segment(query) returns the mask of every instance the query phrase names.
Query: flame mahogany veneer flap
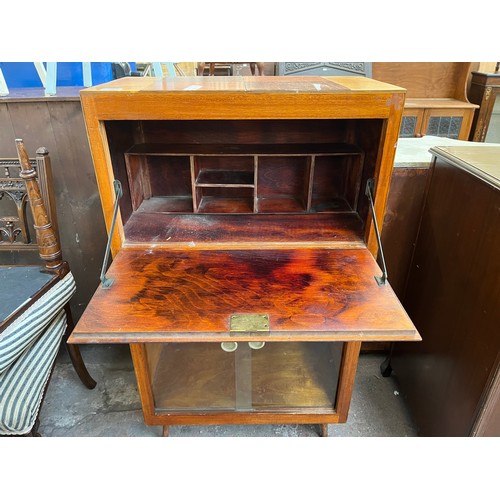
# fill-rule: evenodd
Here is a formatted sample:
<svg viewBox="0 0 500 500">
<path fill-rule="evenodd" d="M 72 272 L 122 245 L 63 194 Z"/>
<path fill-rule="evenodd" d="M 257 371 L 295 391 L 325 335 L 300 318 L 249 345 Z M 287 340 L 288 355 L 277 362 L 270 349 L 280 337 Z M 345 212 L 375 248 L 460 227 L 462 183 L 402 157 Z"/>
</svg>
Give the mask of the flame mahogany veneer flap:
<svg viewBox="0 0 500 500">
<path fill-rule="evenodd" d="M 307 249 L 258 250 L 204 250 L 182 251 L 150 249 L 121 249 L 106 274 L 115 281 L 109 290 L 99 287 L 70 338 L 70 343 L 126 343 L 137 342 L 249 340 L 254 339 L 273 341 L 354 340 L 420 340 L 419 335 L 390 286 L 379 286 L 373 277 L 382 273 L 368 249 Z M 235 314 L 257 314 L 269 314 L 270 333 L 230 334 L 230 315 Z"/>
</svg>

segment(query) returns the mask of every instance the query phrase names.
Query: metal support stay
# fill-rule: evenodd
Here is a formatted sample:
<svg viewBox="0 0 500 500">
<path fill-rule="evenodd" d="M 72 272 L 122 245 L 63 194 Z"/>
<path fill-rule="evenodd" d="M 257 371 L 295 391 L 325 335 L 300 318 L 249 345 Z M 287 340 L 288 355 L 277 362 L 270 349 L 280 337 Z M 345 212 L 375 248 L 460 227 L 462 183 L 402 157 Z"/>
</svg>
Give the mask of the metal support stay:
<svg viewBox="0 0 500 500">
<path fill-rule="evenodd" d="M 102 267 L 101 272 L 100 279 L 103 288 L 109 288 L 112 284 L 114 280 L 105 276 L 109 258 L 112 238 L 114 231 L 117 215 L 119 206 L 119 202 L 122 196 L 123 192 L 121 182 L 115 179 L 113 183 L 115 194 L 115 199 L 114 210 L 110 229 Z"/>
<path fill-rule="evenodd" d="M 368 198 L 370 202 L 370 206 L 376 235 L 382 264 L 382 277 L 375 276 L 375 279 L 379 285 L 385 285 L 388 279 L 388 275 L 385 261 L 381 239 L 375 212 L 374 204 L 373 199 L 374 179 L 372 178 L 367 180 L 365 193 Z"/>
</svg>

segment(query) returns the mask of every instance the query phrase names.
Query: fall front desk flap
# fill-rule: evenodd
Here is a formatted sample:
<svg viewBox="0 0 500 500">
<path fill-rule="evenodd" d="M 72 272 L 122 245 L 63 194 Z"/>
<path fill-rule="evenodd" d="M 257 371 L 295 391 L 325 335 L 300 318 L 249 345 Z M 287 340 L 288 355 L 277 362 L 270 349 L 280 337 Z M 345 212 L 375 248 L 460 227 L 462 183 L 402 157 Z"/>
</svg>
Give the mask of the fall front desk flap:
<svg viewBox="0 0 500 500">
<path fill-rule="evenodd" d="M 389 284 L 381 285 L 374 279 L 382 273 L 367 248 L 331 249 L 326 248 L 221 250 L 179 250 L 122 248 L 106 274 L 113 282 L 109 288 L 99 286 L 70 338 L 70 343 L 105 343 L 217 341 L 239 340 L 284 341 L 370 341 L 421 340 L 419 335 Z"/>
</svg>

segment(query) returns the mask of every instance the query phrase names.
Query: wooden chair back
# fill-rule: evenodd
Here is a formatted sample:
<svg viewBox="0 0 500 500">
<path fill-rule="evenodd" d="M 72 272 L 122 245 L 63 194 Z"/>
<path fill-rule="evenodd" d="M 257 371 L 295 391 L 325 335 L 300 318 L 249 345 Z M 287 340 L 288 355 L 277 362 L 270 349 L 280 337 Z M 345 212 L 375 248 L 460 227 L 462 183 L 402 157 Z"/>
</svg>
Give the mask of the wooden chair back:
<svg viewBox="0 0 500 500">
<path fill-rule="evenodd" d="M 19 258 L 19 251 L 26 252 L 38 252 L 38 255 L 42 251 L 37 238 L 33 213 L 33 205 L 29 203 L 28 186 L 22 176 L 22 169 L 20 157 L 16 158 L 0 158 L 0 252 L 10 252 L 10 258 L 0 256 L 0 264 L 24 262 L 31 258 Z M 48 223 L 50 223 L 55 238 L 59 241 L 55 198 L 53 187 L 52 171 L 49 152 L 46 148 L 40 147 L 36 152 L 36 157 L 29 158 L 25 150 L 24 145 L 20 139 L 16 143 L 24 158 L 24 170 L 31 173 L 31 179 L 35 179 L 36 186 L 31 182 L 31 186 L 37 191 L 36 198 L 42 201 Z M 40 256 L 36 255 L 35 261 L 39 261 Z M 40 214 L 40 206 L 36 210 Z"/>
<path fill-rule="evenodd" d="M 7 203 L 0 203 L 2 210 L 7 210 L 8 215 L 3 215 L 0 211 L 0 251 L 8 251 L 12 255 L 18 255 L 25 250 L 37 250 L 38 266 L 41 259 L 45 268 L 45 272 L 60 280 L 70 272 L 69 264 L 63 260 L 58 232 L 50 157 L 46 148 L 42 147 L 37 150 L 35 158 L 29 158 L 22 139 L 16 139 L 18 158 L 0 159 L 0 166 L 2 173 L 0 180 L 0 200 Z M 81 356 L 78 345 L 70 345 L 66 343 L 67 337 L 74 327 L 71 311 L 68 302 L 64 307 L 66 314 L 68 327 L 64 339 L 72 363 L 80 379 L 86 387 L 92 389 L 97 384 L 89 374 Z M 16 315 L 20 314 L 35 300 L 46 291 L 45 288 L 37 292 L 20 308 L 16 311 Z M 5 328 L 17 317 L 12 316 L 0 324 L 0 328 Z M 26 210 L 29 204 L 30 210 Z"/>
</svg>

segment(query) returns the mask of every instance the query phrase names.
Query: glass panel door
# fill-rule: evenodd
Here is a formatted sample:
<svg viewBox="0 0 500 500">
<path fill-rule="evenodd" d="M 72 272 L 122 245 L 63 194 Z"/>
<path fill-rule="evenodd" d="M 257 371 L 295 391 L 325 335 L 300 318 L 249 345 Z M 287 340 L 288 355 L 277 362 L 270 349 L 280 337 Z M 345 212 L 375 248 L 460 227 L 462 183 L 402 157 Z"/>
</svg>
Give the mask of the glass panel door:
<svg viewBox="0 0 500 500">
<path fill-rule="evenodd" d="M 146 345 L 156 412 L 197 411 L 257 411 L 261 412 L 292 409 L 313 408 L 329 411 L 334 409 L 343 346 L 343 342 L 248 342 L 200 343 L 167 343 Z"/>
</svg>

